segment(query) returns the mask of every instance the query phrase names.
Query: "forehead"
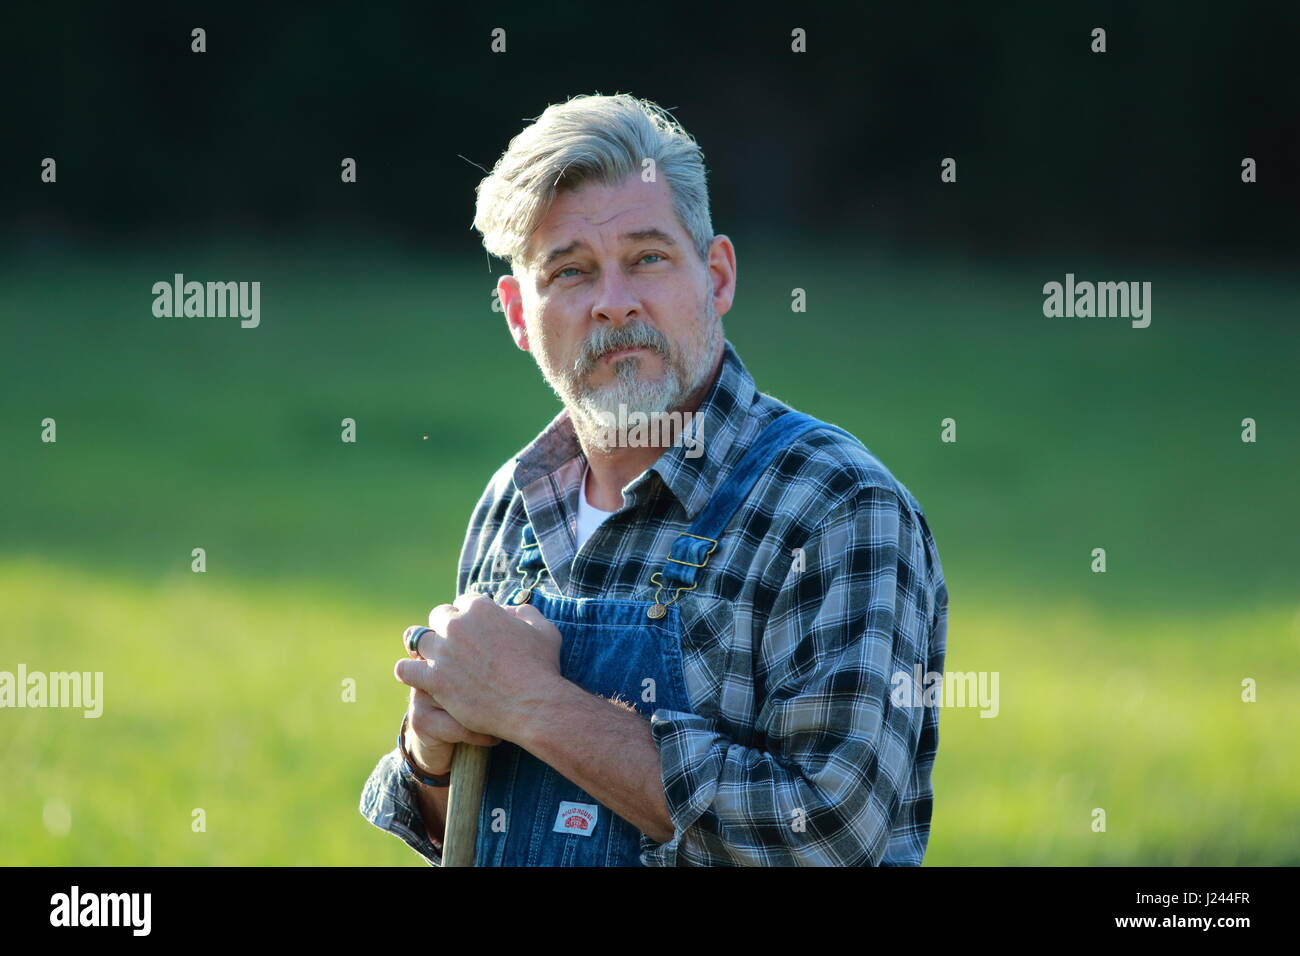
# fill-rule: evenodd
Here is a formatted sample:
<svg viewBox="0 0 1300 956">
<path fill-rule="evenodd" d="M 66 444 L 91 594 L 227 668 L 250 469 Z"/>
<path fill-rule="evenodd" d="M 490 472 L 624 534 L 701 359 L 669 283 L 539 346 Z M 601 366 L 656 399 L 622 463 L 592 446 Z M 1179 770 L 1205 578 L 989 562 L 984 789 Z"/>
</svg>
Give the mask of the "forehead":
<svg viewBox="0 0 1300 956">
<path fill-rule="evenodd" d="M 617 244 L 618 238 L 625 233 L 649 229 L 659 229 L 681 242 L 687 240 L 676 216 L 669 187 L 660 176 L 653 182 L 643 182 L 639 174 L 634 173 L 621 183 L 612 186 L 591 182 L 557 193 L 547 213 L 530 238 L 528 246 L 528 262 L 539 267 L 554 250 L 567 247 L 576 242 L 600 240 Z"/>
</svg>

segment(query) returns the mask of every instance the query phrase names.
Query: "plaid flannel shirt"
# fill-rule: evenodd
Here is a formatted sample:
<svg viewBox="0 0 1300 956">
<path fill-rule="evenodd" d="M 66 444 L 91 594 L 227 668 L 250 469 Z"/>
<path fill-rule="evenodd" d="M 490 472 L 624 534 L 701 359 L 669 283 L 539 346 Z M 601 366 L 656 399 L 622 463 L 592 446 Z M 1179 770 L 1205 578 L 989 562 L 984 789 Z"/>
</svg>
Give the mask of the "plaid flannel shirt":
<svg viewBox="0 0 1300 956">
<path fill-rule="evenodd" d="M 734 517 L 696 590 L 681 598 L 682 657 L 691 711 L 655 710 L 648 727 L 659 752 L 662 785 L 675 833 L 663 845 L 641 835 L 642 861 L 648 865 L 920 865 L 927 846 L 933 802 L 931 772 L 938 748 L 938 707 L 896 705 L 890 694 L 904 674 L 943 672 L 948 596 L 934 540 L 913 497 L 873 455 L 852 440 L 830 430 L 813 430 L 779 454 Z M 720 372 L 702 406 L 703 453 L 689 458 L 690 445 L 673 446 L 623 491 L 625 501 L 575 554 L 577 502 L 585 461 L 565 411 L 493 476 L 474 510 L 461 554 L 456 591 L 485 593 L 504 604 L 514 586 L 521 527 L 531 517 L 548 570 L 539 587 L 575 598 L 651 600 L 650 576 L 763 427 L 790 407 L 761 392 L 728 341 Z M 397 749 L 383 756 L 364 786 L 359 810 L 368 821 L 400 837 L 432 865 L 441 865 L 441 849 L 428 839 L 415 797 L 416 784 L 403 775 Z"/>
</svg>

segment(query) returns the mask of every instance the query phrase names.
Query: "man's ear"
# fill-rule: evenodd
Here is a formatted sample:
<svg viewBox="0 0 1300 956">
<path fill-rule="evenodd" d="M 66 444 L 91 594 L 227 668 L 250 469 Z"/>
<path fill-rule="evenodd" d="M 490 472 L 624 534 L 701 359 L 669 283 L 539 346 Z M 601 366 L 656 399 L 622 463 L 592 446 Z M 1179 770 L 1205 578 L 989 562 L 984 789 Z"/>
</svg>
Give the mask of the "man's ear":
<svg viewBox="0 0 1300 956">
<path fill-rule="evenodd" d="M 497 292 L 509 331 L 518 348 L 527 352 L 530 348 L 527 333 L 521 287 L 517 278 L 513 274 L 501 276 L 498 281 Z"/>
<path fill-rule="evenodd" d="M 729 237 L 719 234 L 711 241 L 708 260 L 706 265 L 710 274 L 711 288 L 711 295 L 714 301 L 714 307 L 719 317 L 724 316 L 731 308 L 735 296 L 737 266 L 734 246 Z"/>
</svg>

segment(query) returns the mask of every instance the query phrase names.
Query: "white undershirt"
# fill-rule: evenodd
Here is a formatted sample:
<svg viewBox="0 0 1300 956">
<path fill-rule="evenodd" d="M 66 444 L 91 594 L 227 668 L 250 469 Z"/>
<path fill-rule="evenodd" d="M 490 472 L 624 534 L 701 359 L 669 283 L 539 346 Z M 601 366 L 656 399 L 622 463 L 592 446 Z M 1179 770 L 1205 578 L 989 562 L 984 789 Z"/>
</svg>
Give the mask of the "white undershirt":
<svg viewBox="0 0 1300 956">
<path fill-rule="evenodd" d="M 614 513 L 596 508 L 589 503 L 586 489 L 589 465 L 584 470 L 580 491 L 578 507 L 577 528 L 577 547 L 579 550 L 604 520 Z"/>
</svg>

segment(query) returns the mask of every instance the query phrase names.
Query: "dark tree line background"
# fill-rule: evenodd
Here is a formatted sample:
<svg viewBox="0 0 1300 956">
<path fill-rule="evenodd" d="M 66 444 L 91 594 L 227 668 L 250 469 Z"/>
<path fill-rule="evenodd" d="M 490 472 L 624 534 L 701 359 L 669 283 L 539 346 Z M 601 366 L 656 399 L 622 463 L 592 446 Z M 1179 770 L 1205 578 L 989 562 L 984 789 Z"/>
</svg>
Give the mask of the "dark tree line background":
<svg viewBox="0 0 1300 956">
<path fill-rule="evenodd" d="M 349 234 L 472 247 L 473 187 L 526 120 L 578 92 L 630 92 L 669 107 L 702 144 L 709 167 L 715 230 L 812 239 L 857 239 L 912 250 L 943 249 L 1013 255 L 1079 248 L 1174 259 L 1242 258 L 1275 264 L 1294 262 L 1300 206 L 1300 3 L 1078 3 L 824 5 L 366 4 L 292 8 L 258 4 L 145 2 L 130 4 L 14 4 L 3 12 L 4 127 L 3 174 L 4 242 L 14 249 L 38 242 Z M 39 183 L 39 163 L 47 155 L 59 161 L 57 190 Z M 358 159 L 359 182 L 342 186 L 339 163 L 345 155 Z M 941 184 L 938 164 L 949 155 L 958 162 L 958 184 Z M 789 53 L 793 27 L 807 29 L 809 53 Z M 190 53 L 190 30 L 207 29 L 207 53 Z M 1241 159 L 1257 160 L 1259 183 L 1241 183 Z M 490 32 L 505 27 L 508 53 L 489 52 Z M 1107 30 L 1107 53 L 1091 53 L 1091 30 Z"/>
</svg>

